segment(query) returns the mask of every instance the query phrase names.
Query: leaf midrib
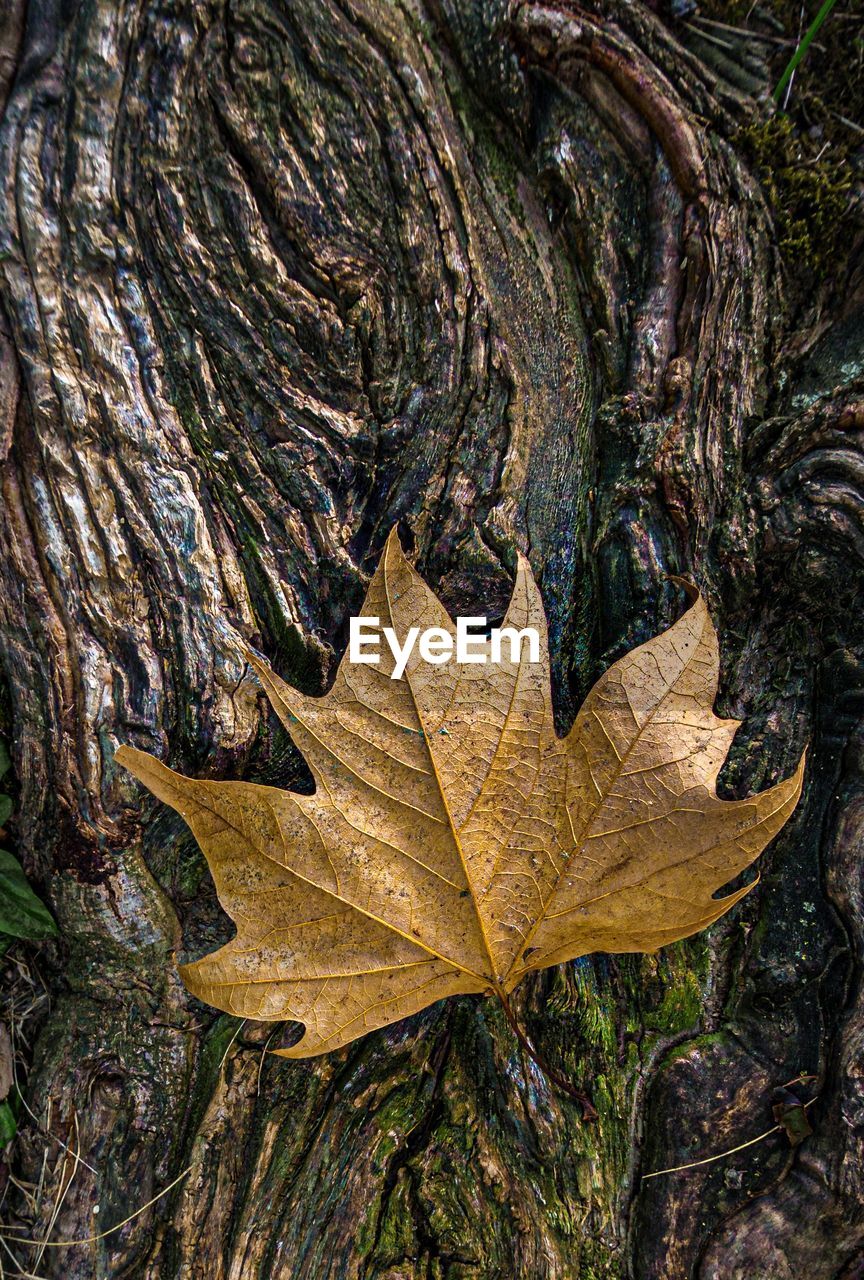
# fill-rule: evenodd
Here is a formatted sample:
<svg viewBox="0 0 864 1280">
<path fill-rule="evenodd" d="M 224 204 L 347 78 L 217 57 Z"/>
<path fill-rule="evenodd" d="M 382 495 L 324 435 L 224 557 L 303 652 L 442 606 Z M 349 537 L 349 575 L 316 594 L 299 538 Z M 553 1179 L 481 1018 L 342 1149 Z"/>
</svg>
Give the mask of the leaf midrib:
<svg viewBox="0 0 864 1280">
<path fill-rule="evenodd" d="M 475 894 L 464 851 L 432 750 L 425 722 L 415 694 L 410 674 L 406 669 L 405 676 L 417 719 L 423 731 L 424 743 L 462 867 L 484 949 L 489 962 L 489 975 L 483 975 L 483 981 L 490 981 L 497 986 L 498 980 L 490 943 Z M 388 539 L 384 555 L 383 583 L 391 623 L 395 624 L 388 575 L 388 569 L 390 550 L 390 539 Z"/>
</svg>

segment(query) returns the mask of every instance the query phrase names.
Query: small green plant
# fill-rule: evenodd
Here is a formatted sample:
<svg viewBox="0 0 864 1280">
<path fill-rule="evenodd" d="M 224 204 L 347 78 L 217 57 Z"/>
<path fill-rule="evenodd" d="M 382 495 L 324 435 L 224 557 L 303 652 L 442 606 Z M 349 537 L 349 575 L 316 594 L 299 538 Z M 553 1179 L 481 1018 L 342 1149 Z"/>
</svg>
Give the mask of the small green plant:
<svg viewBox="0 0 864 1280">
<path fill-rule="evenodd" d="M 47 909 L 31 888 L 17 859 L 7 850 L 0 848 L 0 958 L 4 955 L 13 940 L 20 939 L 35 941 L 57 936 L 57 926 Z M 9 1144 L 17 1130 L 20 1096 L 13 1084 L 12 1049 L 8 1033 L 4 1030 L 0 1039 L 0 1145 L 0 1152 Z M 4 836 L 3 827 L 13 810 L 13 798 L 5 792 L 0 792 L 0 837 Z M 0 739 L 0 787 L 10 770 L 10 758 L 5 744 Z"/>
<path fill-rule="evenodd" d="M 42 940 L 57 936 L 58 931 L 55 923 L 47 909 L 30 887 L 18 860 L 6 850 L 0 849 L 0 934 L 7 937 L 30 940 Z"/>
<path fill-rule="evenodd" d="M 32 940 L 41 940 L 56 936 L 58 931 L 54 921 L 47 909 L 29 886 L 19 861 L 7 850 L 0 848 L 0 949 L 5 950 L 4 939 L 13 938 Z M 0 834 L 13 809 L 12 797 L 5 793 L 0 793 Z M 10 758 L 5 744 L 0 740 L 0 786 L 10 769 Z"/>
<path fill-rule="evenodd" d="M 824 0 L 817 14 L 798 44 L 773 92 L 773 100 L 779 103 L 782 95 L 799 65 L 805 56 L 816 35 L 836 4 L 836 0 Z"/>
</svg>

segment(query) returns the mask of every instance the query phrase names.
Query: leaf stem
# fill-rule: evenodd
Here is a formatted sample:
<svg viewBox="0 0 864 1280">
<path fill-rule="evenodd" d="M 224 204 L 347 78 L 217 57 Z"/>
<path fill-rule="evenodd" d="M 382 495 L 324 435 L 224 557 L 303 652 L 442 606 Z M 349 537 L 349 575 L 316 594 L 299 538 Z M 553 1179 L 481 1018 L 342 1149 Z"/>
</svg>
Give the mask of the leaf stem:
<svg viewBox="0 0 864 1280">
<path fill-rule="evenodd" d="M 578 1103 L 582 1109 L 582 1119 L 586 1121 L 598 1119 L 598 1114 L 591 1100 L 585 1092 L 579 1089 L 558 1072 L 532 1044 L 516 1018 L 507 996 L 501 988 L 496 987 L 495 992 L 504 1011 L 508 1024 L 522 1047 L 534 1063 L 551 1082 L 563 1093 Z"/>
</svg>

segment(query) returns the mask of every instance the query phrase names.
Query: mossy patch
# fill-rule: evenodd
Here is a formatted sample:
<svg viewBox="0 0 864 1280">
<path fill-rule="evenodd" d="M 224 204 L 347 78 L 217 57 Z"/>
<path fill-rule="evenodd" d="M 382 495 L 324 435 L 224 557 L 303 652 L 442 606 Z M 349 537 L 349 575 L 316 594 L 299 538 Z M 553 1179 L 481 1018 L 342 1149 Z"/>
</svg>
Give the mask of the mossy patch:
<svg viewBox="0 0 864 1280">
<path fill-rule="evenodd" d="M 797 282 L 803 295 L 830 276 L 837 275 L 845 250 L 854 240 L 846 234 L 852 203 L 851 194 L 862 165 L 862 121 L 864 117 L 864 30 L 854 6 L 838 5 L 828 17 L 796 69 L 791 83 L 779 94 L 776 109 L 769 96 L 776 89 L 797 46 L 820 8 L 820 0 L 761 0 L 756 6 L 749 0 L 701 0 L 698 13 L 714 37 L 763 68 L 765 100 L 731 140 L 742 153 L 762 187 L 775 219 L 778 246 L 788 271 L 793 291 Z"/>
<path fill-rule="evenodd" d="M 812 273 L 822 280 L 830 271 L 836 258 L 838 237 L 847 211 L 854 177 L 849 161 L 829 150 L 823 158 L 812 155 L 812 145 L 798 132 L 789 116 L 776 115 L 767 119 L 755 120 L 740 131 L 737 141 L 753 164 L 775 218 L 779 249 L 786 262 L 797 274 Z"/>
</svg>

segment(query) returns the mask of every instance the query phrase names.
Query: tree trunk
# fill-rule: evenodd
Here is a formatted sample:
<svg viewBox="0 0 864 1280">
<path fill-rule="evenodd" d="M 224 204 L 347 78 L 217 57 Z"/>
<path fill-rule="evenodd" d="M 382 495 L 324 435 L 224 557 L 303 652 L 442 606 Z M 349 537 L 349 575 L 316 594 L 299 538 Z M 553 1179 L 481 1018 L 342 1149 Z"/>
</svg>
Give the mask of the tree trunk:
<svg viewBox="0 0 864 1280">
<path fill-rule="evenodd" d="M 864 1116 L 862 640 L 864 333 L 860 192 L 838 178 L 841 235 L 812 224 L 798 243 L 754 142 L 768 126 L 772 46 L 632 0 L 508 4 L 503 0 L 75 0 L 6 1 L 0 170 L 2 540 L 0 635 L 19 799 L 14 835 L 28 872 L 49 901 L 63 935 L 41 955 L 52 1003 L 36 1042 L 27 1098 L 35 1117 L 13 1146 L 18 1180 L 39 1185 L 35 1239 L 81 1240 L 112 1228 L 189 1170 L 165 1196 L 100 1241 L 58 1249 L 9 1244 L 22 1275 L 207 1280 L 732 1279 L 847 1280 L 864 1274 Z M 548 1060 L 594 1098 L 593 1124 L 526 1059 L 498 1008 L 479 997 L 449 1001 L 321 1059 L 294 1063 L 261 1052 L 275 1028 L 218 1016 L 186 995 L 175 966 L 231 936 L 202 858 L 186 828 L 112 763 L 115 746 L 132 742 L 191 774 L 304 786 L 305 766 L 267 708 L 241 654 L 249 640 L 306 693 L 325 689 L 387 533 L 397 521 L 421 571 L 455 614 L 503 614 L 516 547 L 529 554 L 548 612 L 559 731 L 607 663 L 672 621 L 680 604 L 670 573 L 699 582 L 721 632 L 721 712 L 745 719 L 725 774 L 727 794 L 744 795 L 786 775 L 809 743 L 805 797 L 761 863 L 761 885 L 709 933 L 649 957 L 596 956 L 540 975 L 517 992 L 518 1013 Z M 794 1149 L 782 1129 L 726 1158 L 644 1181 L 644 1175 L 738 1147 L 773 1127 L 774 1090 L 800 1075 L 814 1133 Z M 10 1186 L 5 1216 L 22 1223 L 25 1200 Z"/>
</svg>

